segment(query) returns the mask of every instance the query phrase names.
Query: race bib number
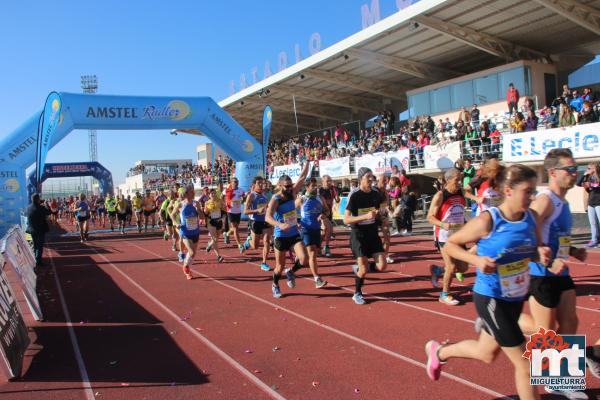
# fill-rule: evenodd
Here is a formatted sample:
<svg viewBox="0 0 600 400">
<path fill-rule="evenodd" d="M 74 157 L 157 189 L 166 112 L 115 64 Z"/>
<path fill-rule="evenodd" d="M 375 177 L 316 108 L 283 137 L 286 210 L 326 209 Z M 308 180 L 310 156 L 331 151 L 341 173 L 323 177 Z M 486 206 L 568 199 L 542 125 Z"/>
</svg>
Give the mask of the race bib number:
<svg viewBox="0 0 600 400">
<path fill-rule="evenodd" d="M 361 216 L 369 213 L 376 209 L 373 207 L 369 207 L 371 208 L 366 208 L 358 209 L 358 216 Z M 367 225 L 372 224 L 376 221 L 372 218 L 367 220 L 359 222 L 358 225 Z"/>
<path fill-rule="evenodd" d="M 557 255 L 557 258 L 566 259 L 570 258 L 569 257 L 570 250 L 571 244 L 571 237 L 569 236 L 559 236 L 559 247 Z"/>
<path fill-rule="evenodd" d="M 79 216 L 82 217 L 86 217 L 87 215 L 87 211 L 85 210 L 80 210 L 79 212 Z"/>
<path fill-rule="evenodd" d="M 296 210 L 293 210 L 288 212 L 283 215 L 284 223 L 288 224 L 292 226 L 293 226 L 297 224 L 297 215 Z"/>
<path fill-rule="evenodd" d="M 507 264 L 501 265 L 498 268 L 498 272 L 500 279 L 501 290 L 504 297 L 510 298 L 526 296 L 529 290 L 529 280 L 530 282 L 529 265 L 530 259 L 524 259 L 519 261 Z"/>
<path fill-rule="evenodd" d="M 188 217 L 185 219 L 186 223 L 186 229 L 189 230 L 195 230 L 199 229 L 199 223 L 197 215 L 192 217 Z"/>
<path fill-rule="evenodd" d="M 449 225 L 449 231 L 451 232 L 455 232 L 461 229 L 464 225 L 465 224 L 460 223 L 452 223 L 450 224 Z"/>
<path fill-rule="evenodd" d="M 241 200 L 232 200 L 231 205 L 231 211 L 237 211 L 241 210 Z"/>
<path fill-rule="evenodd" d="M 220 219 L 221 217 L 221 212 L 219 211 L 214 211 L 210 212 L 210 218 L 213 219 Z"/>
</svg>

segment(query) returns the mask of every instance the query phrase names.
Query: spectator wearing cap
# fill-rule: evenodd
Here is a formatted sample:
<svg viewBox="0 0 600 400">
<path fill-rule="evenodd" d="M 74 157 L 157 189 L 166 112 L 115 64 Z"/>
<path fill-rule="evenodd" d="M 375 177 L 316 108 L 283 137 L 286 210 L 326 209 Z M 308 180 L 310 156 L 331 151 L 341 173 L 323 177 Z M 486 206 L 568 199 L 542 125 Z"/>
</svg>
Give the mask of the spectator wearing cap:
<svg viewBox="0 0 600 400">
<path fill-rule="evenodd" d="M 509 112 L 512 116 L 513 113 L 518 111 L 518 104 L 520 96 L 518 90 L 514 87 L 513 83 L 510 83 L 506 94 L 506 99 L 509 111 Z"/>
<path fill-rule="evenodd" d="M 36 267 L 40 267 L 42 263 L 43 248 L 45 241 L 45 236 L 49 229 L 47 218 L 51 213 L 49 209 L 42 205 L 39 194 L 32 194 L 31 200 L 32 202 L 27 210 L 27 222 L 28 224 L 26 232 L 30 234 L 32 238 L 36 263 Z"/>
</svg>

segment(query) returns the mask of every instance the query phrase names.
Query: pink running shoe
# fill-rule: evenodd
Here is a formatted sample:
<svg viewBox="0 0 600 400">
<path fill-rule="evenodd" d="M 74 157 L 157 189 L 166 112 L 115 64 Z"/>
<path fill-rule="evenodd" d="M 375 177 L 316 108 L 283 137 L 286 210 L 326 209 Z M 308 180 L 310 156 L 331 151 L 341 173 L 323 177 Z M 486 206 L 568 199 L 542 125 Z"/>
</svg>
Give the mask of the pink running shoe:
<svg viewBox="0 0 600 400">
<path fill-rule="evenodd" d="M 441 374 L 442 364 L 438 357 L 438 350 L 440 347 L 440 343 L 434 340 L 430 340 L 430 341 L 426 343 L 425 350 L 427 357 L 427 361 L 426 370 L 429 378 L 435 381 L 439 380 Z"/>
</svg>

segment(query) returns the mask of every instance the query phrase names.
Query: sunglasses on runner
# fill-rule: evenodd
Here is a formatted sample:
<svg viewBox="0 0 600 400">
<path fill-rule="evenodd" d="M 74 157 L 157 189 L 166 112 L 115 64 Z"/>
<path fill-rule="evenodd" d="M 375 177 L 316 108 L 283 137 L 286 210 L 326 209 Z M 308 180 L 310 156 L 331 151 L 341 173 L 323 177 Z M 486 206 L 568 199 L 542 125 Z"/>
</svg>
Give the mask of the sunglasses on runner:
<svg viewBox="0 0 600 400">
<path fill-rule="evenodd" d="M 564 167 L 558 167 L 554 168 L 557 170 L 561 170 L 565 171 L 569 174 L 572 174 L 577 173 L 578 167 L 576 166 L 566 166 Z"/>
</svg>

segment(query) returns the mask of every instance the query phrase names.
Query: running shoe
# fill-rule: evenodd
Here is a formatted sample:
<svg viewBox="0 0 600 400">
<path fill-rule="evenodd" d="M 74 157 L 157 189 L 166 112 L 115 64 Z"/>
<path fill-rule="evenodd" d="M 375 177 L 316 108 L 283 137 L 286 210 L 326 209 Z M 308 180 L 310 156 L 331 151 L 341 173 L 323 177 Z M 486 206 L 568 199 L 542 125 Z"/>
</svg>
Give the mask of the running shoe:
<svg viewBox="0 0 600 400">
<path fill-rule="evenodd" d="M 460 282 L 463 282 L 464 280 L 464 274 L 460 272 L 456 272 L 455 275 L 456 279 Z"/>
<path fill-rule="evenodd" d="M 223 235 L 224 239 L 224 243 L 227 244 L 229 244 L 230 243 L 229 236 L 227 232 L 224 232 Z"/>
<path fill-rule="evenodd" d="M 318 289 L 322 288 L 326 286 L 328 282 L 323 280 L 319 277 L 316 281 L 315 279 L 315 287 Z"/>
<path fill-rule="evenodd" d="M 289 288 L 294 288 L 296 284 L 295 281 L 295 277 L 294 272 L 290 269 L 289 268 L 286 272 L 287 284 Z"/>
<path fill-rule="evenodd" d="M 243 254 L 245 250 L 245 249 L 244 245 L 241 244 L 239 245 L 238 246 L 240 254 Z"/>
<path fill-rule="evenodd" d="M 191 271 L 188 266 L 184 266 L 183 269 L 183 271 L 185 275 L 187 280 L 189 280 L 193 279 L 193 277 L 191 273 Z"/>
<path fill-rule="evenodd" d="M 426 371 L 429 378 L 435 381 L 439 380 L 441 374 L 442 364 L 438 356 L 438 351 L 441 346 L 440 343 L 434 340 L 430 340 L 430 341 L 426 343 L 425 350 L 427 356 L 427 360 Z"/>
<path fill-rule="evenodd" d="M 176 245 L 173 243 L 171 248 L 173 252 L 174 251 L 177 251 Z"/>
<path fill-rule="evenodd" d="M 355 293 L 352 298 L 353 301 L 358 305 L 362 305 L 366 304 L 366 302 L 363 297 L 362 293 Z"/>
<path fill-rule="evenodd" d="M 213 246 L 213 244 L 211 240 L 207 245 L 206 247 L 206 251 L 208 254 L 211 250 Z"/>
<path fill-rule="evenodd" d="M 274 298 L 281 298 L 282 296 L 280 289 L 277 285 L 273 284 L 272 287 L 272 293 Z"/>
<path fill-rule="evenodd" d="M 544 389 L 547 393 L 552 394 L 559 396 L 561 396 L 571 400 L 586 400 L 590 398 L 583 391 L 579 391 L 557 390 L 553 390 L 551 389 L 547 386 L 545 386 Z"/>
<path fill-rule="evenodd" d="M 595 377 L 600 378 L 600 358 L 595 356 L 593 350 L 593 346 L 588 346 L 586 349 L 586 362 L 589 370 Z"/>
<path fill-rule="evenodd" d="M 394 263 L 394 259 L 388 256 L 386 257 L 386 261 L 389 265 L 390 264 Z"/>
<path fill-rule="evenodd" d="M 439 298 L 439 302 L 446 304 L 446 305 L 455 306 L 461 303 L 452 296 L 453 295 L 447 294 L 441 294 Z"/>
<path fill-rule="evenodd" d="M 324 248 L 324 256 L 327 257 L 332 257 L 332 255 L 330 251 L 330 249 L 328 245 L 327 244 Z"/>
<path fill-rule="evenodd" d="M 440 267 L 435 265 L 431 265 L 430 267 L 431 281 L 433 287 L 435 288 L 439 288 L 439 283 L 438 281 L 440 276 L 443 275 L 443 269 Z"/>
<path fill-rule="evenodd" d="M 168 241 L 169 237 L 168 233 L 166 231 L 163 236 L 164 240 L 167 241 Z"/>
<path fill-rule="evenodd" d="M 179 252 L 178 254 L 178 258 L 179 262 L 184 262 L 185 257 L 183 252 Z"/>
<path fill-rule="evenodd" d="M 261 263 L 260 266 L 261 270 L 264 271 L 269 271 L 271 270 L 267 263 Z"/>
<path fill-rule="evenodd" d="M 588 248 L 594 248 L 598 246 L 598 242 L 590 240 L 586 245 L 585 247 Z"/>
<path fill-rule="evenodd" d="M 218 255 L 217 260 L 218 263 L 222 263 L 224 260 L 225 259 L 221 256 L 219 256 Z"/>
<path fill-rule="evenodd" d="M 251 247 L 250 240 L 250 236 L 248 236 L 248 237 L 244 243 L 243 246 L 245 250 L 251 249 L 249 248 Z"/>
<path fill-rule="evenodd" d="M 474 322 L 474 329 L 477 334 L 479 334 L 483 328 L 484 323 L 482 319 L 479 317 L 478 316 Z"/>
</svg>

